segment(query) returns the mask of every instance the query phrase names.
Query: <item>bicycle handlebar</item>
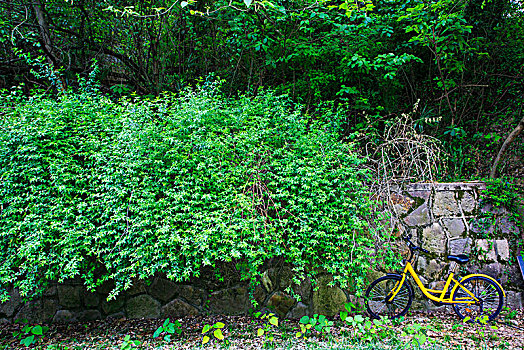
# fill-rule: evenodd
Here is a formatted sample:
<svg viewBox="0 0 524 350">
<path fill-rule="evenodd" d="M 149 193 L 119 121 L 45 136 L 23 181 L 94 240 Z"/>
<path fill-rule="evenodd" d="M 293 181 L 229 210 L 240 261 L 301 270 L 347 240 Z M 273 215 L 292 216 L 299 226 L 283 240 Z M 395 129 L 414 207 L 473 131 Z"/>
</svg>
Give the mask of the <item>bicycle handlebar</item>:
<svg viewBox="0 0 524 350">
<path fill-rule="evenodd" d="M 402 238 L 408 243 L 408 247 L 413 251 L 419 250 L 426 254 L 429 254 L 429 251 L 421 247 L 417 246 L 411 241 L 412 235 L 410 234 L 407 235 Z"/>
</svg>

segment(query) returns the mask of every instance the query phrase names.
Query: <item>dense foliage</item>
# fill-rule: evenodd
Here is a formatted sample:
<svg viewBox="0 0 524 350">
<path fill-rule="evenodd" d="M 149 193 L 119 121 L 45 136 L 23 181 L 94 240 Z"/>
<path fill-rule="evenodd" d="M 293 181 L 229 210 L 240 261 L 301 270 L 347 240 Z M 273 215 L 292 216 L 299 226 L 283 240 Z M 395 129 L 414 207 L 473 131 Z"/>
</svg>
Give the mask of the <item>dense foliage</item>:
<svg viewBox="0 0 524 350">
<path fill-rule="evenodd" d="M 0 22 L 0 82 L 5 88 L 23 83 L 26 93 L 35 87 L 56 91 L 77 85 L 76 73 L 86 75 L 94 58 L 101 64 L 104 87 L 118 94 L 139 93 L 157 95 L 164 91 L 179 91 L 199 77 L 214 73 L 227 80 L 223 90 L 229 94 L 256 92 L 259 86 L 271 87 L 304 104 L 312 116 L 316 115 L 316 107 L 326 101 L 332 101 L 333 110 L 344 111 L 345 132 L 364 129 L 381 140 L 384 123 L 409 110 L 418 100 L 420 108 L 415 117 L 420 130 L 442 140 L 449 156 L 448 170 L 439 175 L 445 179 L 469 178 L 487 175 L 492 160 L 507 135 L 522 117 L 524 49 L 523 14 L 521 2 L 508 0 L 409 0 L 321 1 L 305 0 L 281 1 L 253 0 L 233 1 L 109 0 L 49 1 L 0 0 L 0 7 L 7 15 Z M 500 169 L 503 174 L 522 176 L 524 143 L 520 137 L 508 150 Z"/>
<path fill-rule="evenodd" d="M 183 91 L 179 96 L 165 94 L 156 99 L 123 99 L 117 103 L 101 95 L 88 83 L 81 94 L 65 93 L 55 100 L 36 96 L 29 99 L 7 94 L 2 95 L 2 103 L 9 108 L 0 121 L 0 196 L 2 203 L 0 218 L 0 283 L 4 289 L 13 284 L 27 297 L 39 291 L 50 281 L 81 277 L 90 289 L 109 279 L 116 281 L 116 292 L 129 286 L 135 278 L 147 278 L 163 272 L 172 280 L 183 281 L 201 274 L 203 267 L 217 267 L 223 262 L 240 262 L 246 278 L 256 278 L 260 264 L 277 256 L 294 266 L 298 279 L 322 270 L 334 274 L 337 284 L 346 285 L 349 280 L 360 286 L 370 265 L 370 250 L 382 237 L 367 223 L 373 211 L 364 183 L 368 176 L 351 144 L 339 142 L 337 133 L 322 123 L 307 125 L 307 118 L 286 98 L 262 91 L 255 97 L 228 98 L 206 82 L 201 89 Z"/>
</svg>

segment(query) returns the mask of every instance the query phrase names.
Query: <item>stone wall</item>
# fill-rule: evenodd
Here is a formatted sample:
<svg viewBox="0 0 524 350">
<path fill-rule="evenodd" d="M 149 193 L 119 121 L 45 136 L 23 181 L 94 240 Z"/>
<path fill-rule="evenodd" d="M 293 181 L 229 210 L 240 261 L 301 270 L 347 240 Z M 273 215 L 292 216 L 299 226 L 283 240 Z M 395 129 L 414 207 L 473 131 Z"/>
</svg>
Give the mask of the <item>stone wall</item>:
<svg viewBox="0 0 524 350">
<path fill-rule="evenodd" d="M 522 308 L 524 284 L 521 273 L 515 258 L 516 254 L 517 241 L 522 242 L 518 225 L 508 219 L 508 212 L 502 208 L 494 208 L 482 201 L 482 192 L 485 188 L 485 184 L 480 182 L 463 183 L 411 184 L 406 189 L 397 191 L 391 196 L 395 213 L 401 231 L 411 233 L 417 243 L 431 252 L 429 255 L 420 255 L 416 263 L 416 271 L 422 275 L 421 281 L 441 290 L 444 284 L 443 280 L 447 275 L 449 265 L 445 259 L 448 254 L 466 254 L 470 256 L 470 261 L 461 271 L 461 275 L 472 273 L 485 273 L 499 280 L 507 291 L 507 305 L 512 308 Z M 430 309 L 435 307 L 425 299 L 418 292 L 419 300 L 414 307 Z"/>
<path fill-rule="evenodd" d="M 513 308 L 522 308 L 524 284 L 512 248 L 516 246 L 518 227 L 507 219 L 507 213 L 502 209 L 494 209 L 480 202 L 481 191 L 485 186 L 481 183 L 454 183 L 450 184 L 413 184 L 392 193 L 391 198 L 399 231 L 412 233 L 414 240 L 430 251 L 430 255 L 418 257 L 416 268 L 424 282 L 434 287 L 442 285 L 442 278 L 448 270 L 445 255 L 467 253 L 473 258 L 462 273 L 483 272 L 499 279 L 507 291 L 507 304 Z M 103 285 L 94 292 L 87 292 L 80 282 L 72 281 L 51 286 L 38 300 L 23 304 L 16 290 L 12 291 L 10 301 L 0 305 L 0 322 L 12 322 L 18 319 L 26 319 L 32 323 L 84 321 L 113 317 L 118 318 L 177 318 L 190 315 L 207 314 L 223 314 L 236 315 L 245 314 L 253 308 L 247 285 L 240 281 L 240 274 L 231 266 L 224 282 L 203 278 L 195 280 L 188 284 L 177 284 L 158 275 L 149 282 L 139 281 L 115 300 L 107 302 L 107 297 L 112 288 L 111 284 Z M 281 317 L 297 318 L 312 313 L 336 315 L 347 300 L 356 301 L 348 292 L 328 285 L 331 280 L 329 275 L 320 276 L 317 289 L 313 290 L 310 281 L 304 281 L 299 287 L 291 285 L 292 272 L 290 268 L 277 263 L 268 263 L 263 274 L 260 285 L 254 291 L 253 298 L 259 304 L 258 309 L 264 308 L 273 310 Z M 436 307 L 420 298 L 413 306 L 420 309 L 430 309 Z M 301 300 L 297 301 L 284 290 L 291 286 Z M 480 216 L 484 212 L 493 213 L 492 220 L 487 221 Z M 379 271 L 370 271 L 370 277 L 375 278 L 384 273 Z M 213 272 L 201 274 L 212 276 Z"/>
</svg>

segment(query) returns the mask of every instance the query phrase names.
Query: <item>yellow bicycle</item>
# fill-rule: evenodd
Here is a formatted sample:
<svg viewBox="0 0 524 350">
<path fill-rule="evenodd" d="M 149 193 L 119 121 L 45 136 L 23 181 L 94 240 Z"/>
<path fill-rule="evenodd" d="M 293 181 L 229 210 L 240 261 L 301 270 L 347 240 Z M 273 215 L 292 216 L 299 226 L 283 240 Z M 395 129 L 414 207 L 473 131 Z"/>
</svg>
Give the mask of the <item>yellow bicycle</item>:
<svg viewBox="0 0 524 350">
<path fill-rule="evenodd" d="M 411 285 L 406 279 L 409 273 L 423 294 L 438 306 L 445 304 L 452 304 L 455 312 L 462 319 L 469 317 L 468 320 L 482 320 L 491 321 L 496 318 L 502 309 L 504 303 L 505 293 L 500 283 L 490 276 L 482 274 L 474 274 L 468 275 L 459 280 L 455 279 L 454 275 L 459 265 L 465 264 L 469 261 L 469 257 L 463 254 L 457 255 L 450 255 L 446 258 L 451 261 L 448 277 L 442 290 L 426 289 L 411 264 L 417 252 L 430 253 L 426 250 L 411 243 L 411 235 L 403 237 L 409 248 L 410 254 L 405 263 L 403 274 L 388 274 L 372 282 L 366 291 L 366 304 L 369 314 L 376 319 L 385 316 L 392 318 L 404 316 L 408 311 L 412 303 L 414 293 Z"/>
</svg>

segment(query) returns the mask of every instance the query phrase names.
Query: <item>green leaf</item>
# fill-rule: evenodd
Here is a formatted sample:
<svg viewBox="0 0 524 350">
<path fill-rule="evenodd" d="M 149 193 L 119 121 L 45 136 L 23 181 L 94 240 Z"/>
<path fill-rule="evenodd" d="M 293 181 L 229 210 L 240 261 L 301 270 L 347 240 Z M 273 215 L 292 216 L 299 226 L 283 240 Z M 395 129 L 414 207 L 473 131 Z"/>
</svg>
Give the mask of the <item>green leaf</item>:
<svg viewBox="0 0 524 350">
<path fill-rule="evenodd" d="M 207 324 L 205 325 L 204 326 L 202 330 L 202 334 L 204 334 L 208 332 L 211 328 L 211 326 Z"/>
<path fill-rule="evenodd" d="M 269 323 L 275 326 L 278 326 L 278 318 L 273 316 L 269 319 Z"/>
<path fill-rule="evenodd" d="M 348 316 L 348 312 L 340 312 L 340 317 L 342 321 L 345 321 Z"/>
<path fill-rule="evenodd" d="M 224 328 L 225 324 L 221 322 L 216 322 L 218 323 L 215 323 L 214 327 L 218 329 L 220 329 Z"/>
<path fill-rule="evenodd" d="M 224 339 L 224 337 L 222 333 L 221 329 L 216 329 L 213 333 L 216 338 L 222 340 Z"/>
<path fill-rule="evenodd" d="M 305 324 L 309 323 L 309 317 L 307 316 L 303 316 L 299 321 L 299 323 Z"/>
<path fill-rule="evenodd" d="M 21 340 L 21 344 L 26 346 L 27 347 L 28 347 L 34 343 L 35 337 L 36 336 L 32 335 Z"/>
<path fill-rule="evenodd" d="M 186 7 L 189 3 L 186 1 L 182 1 L 180 5 L 181 5 L 182 8 Z"/>
<path fill-rule="evenodd" d="M 37 326 L 34 326 L 31 330 L 32 333 L 36 335 L 43 335 L 43 330 L 41 326 L 39 325 L 35 325 Z"/>
<path fill-rule="evenodd" d="M 202 340 L 202 344 L 207 344 L 205 343 L 209 342 L 210 338 L 209 336 L 204 336 Z"/>
<path fill-rule="evenodd" d="M 252 3 L 252 0 L 244 0 L 245 5 L 249 8 Z"/>
<path fill-rule="evenodd" d="M 163 332 L 163 328 L 161 327 L 160 327 L 154 332 L 153 337 L 154 338 L 155 338 L 159 337 L 162 332 Z"/>
<path fill-rule="evenodd" d="M 260 328 L 257 330 L 257 336 L 259 336 L 259 337 L 263 335 L 264 334 L 264 330 Z"/>
<path fill-rule="evenodd" d="M 422 334 L 418 334 L 415 338 L 417 341 L 419 346 L 423 345 L 426 341 L 426 335 Z"/>
<path fill-rule="evenodd" d="M 170 323 L 170 319 L 168 317 L 163 323 L 162 327 L 166 328 L 169 323 Z"/>
</svg>

